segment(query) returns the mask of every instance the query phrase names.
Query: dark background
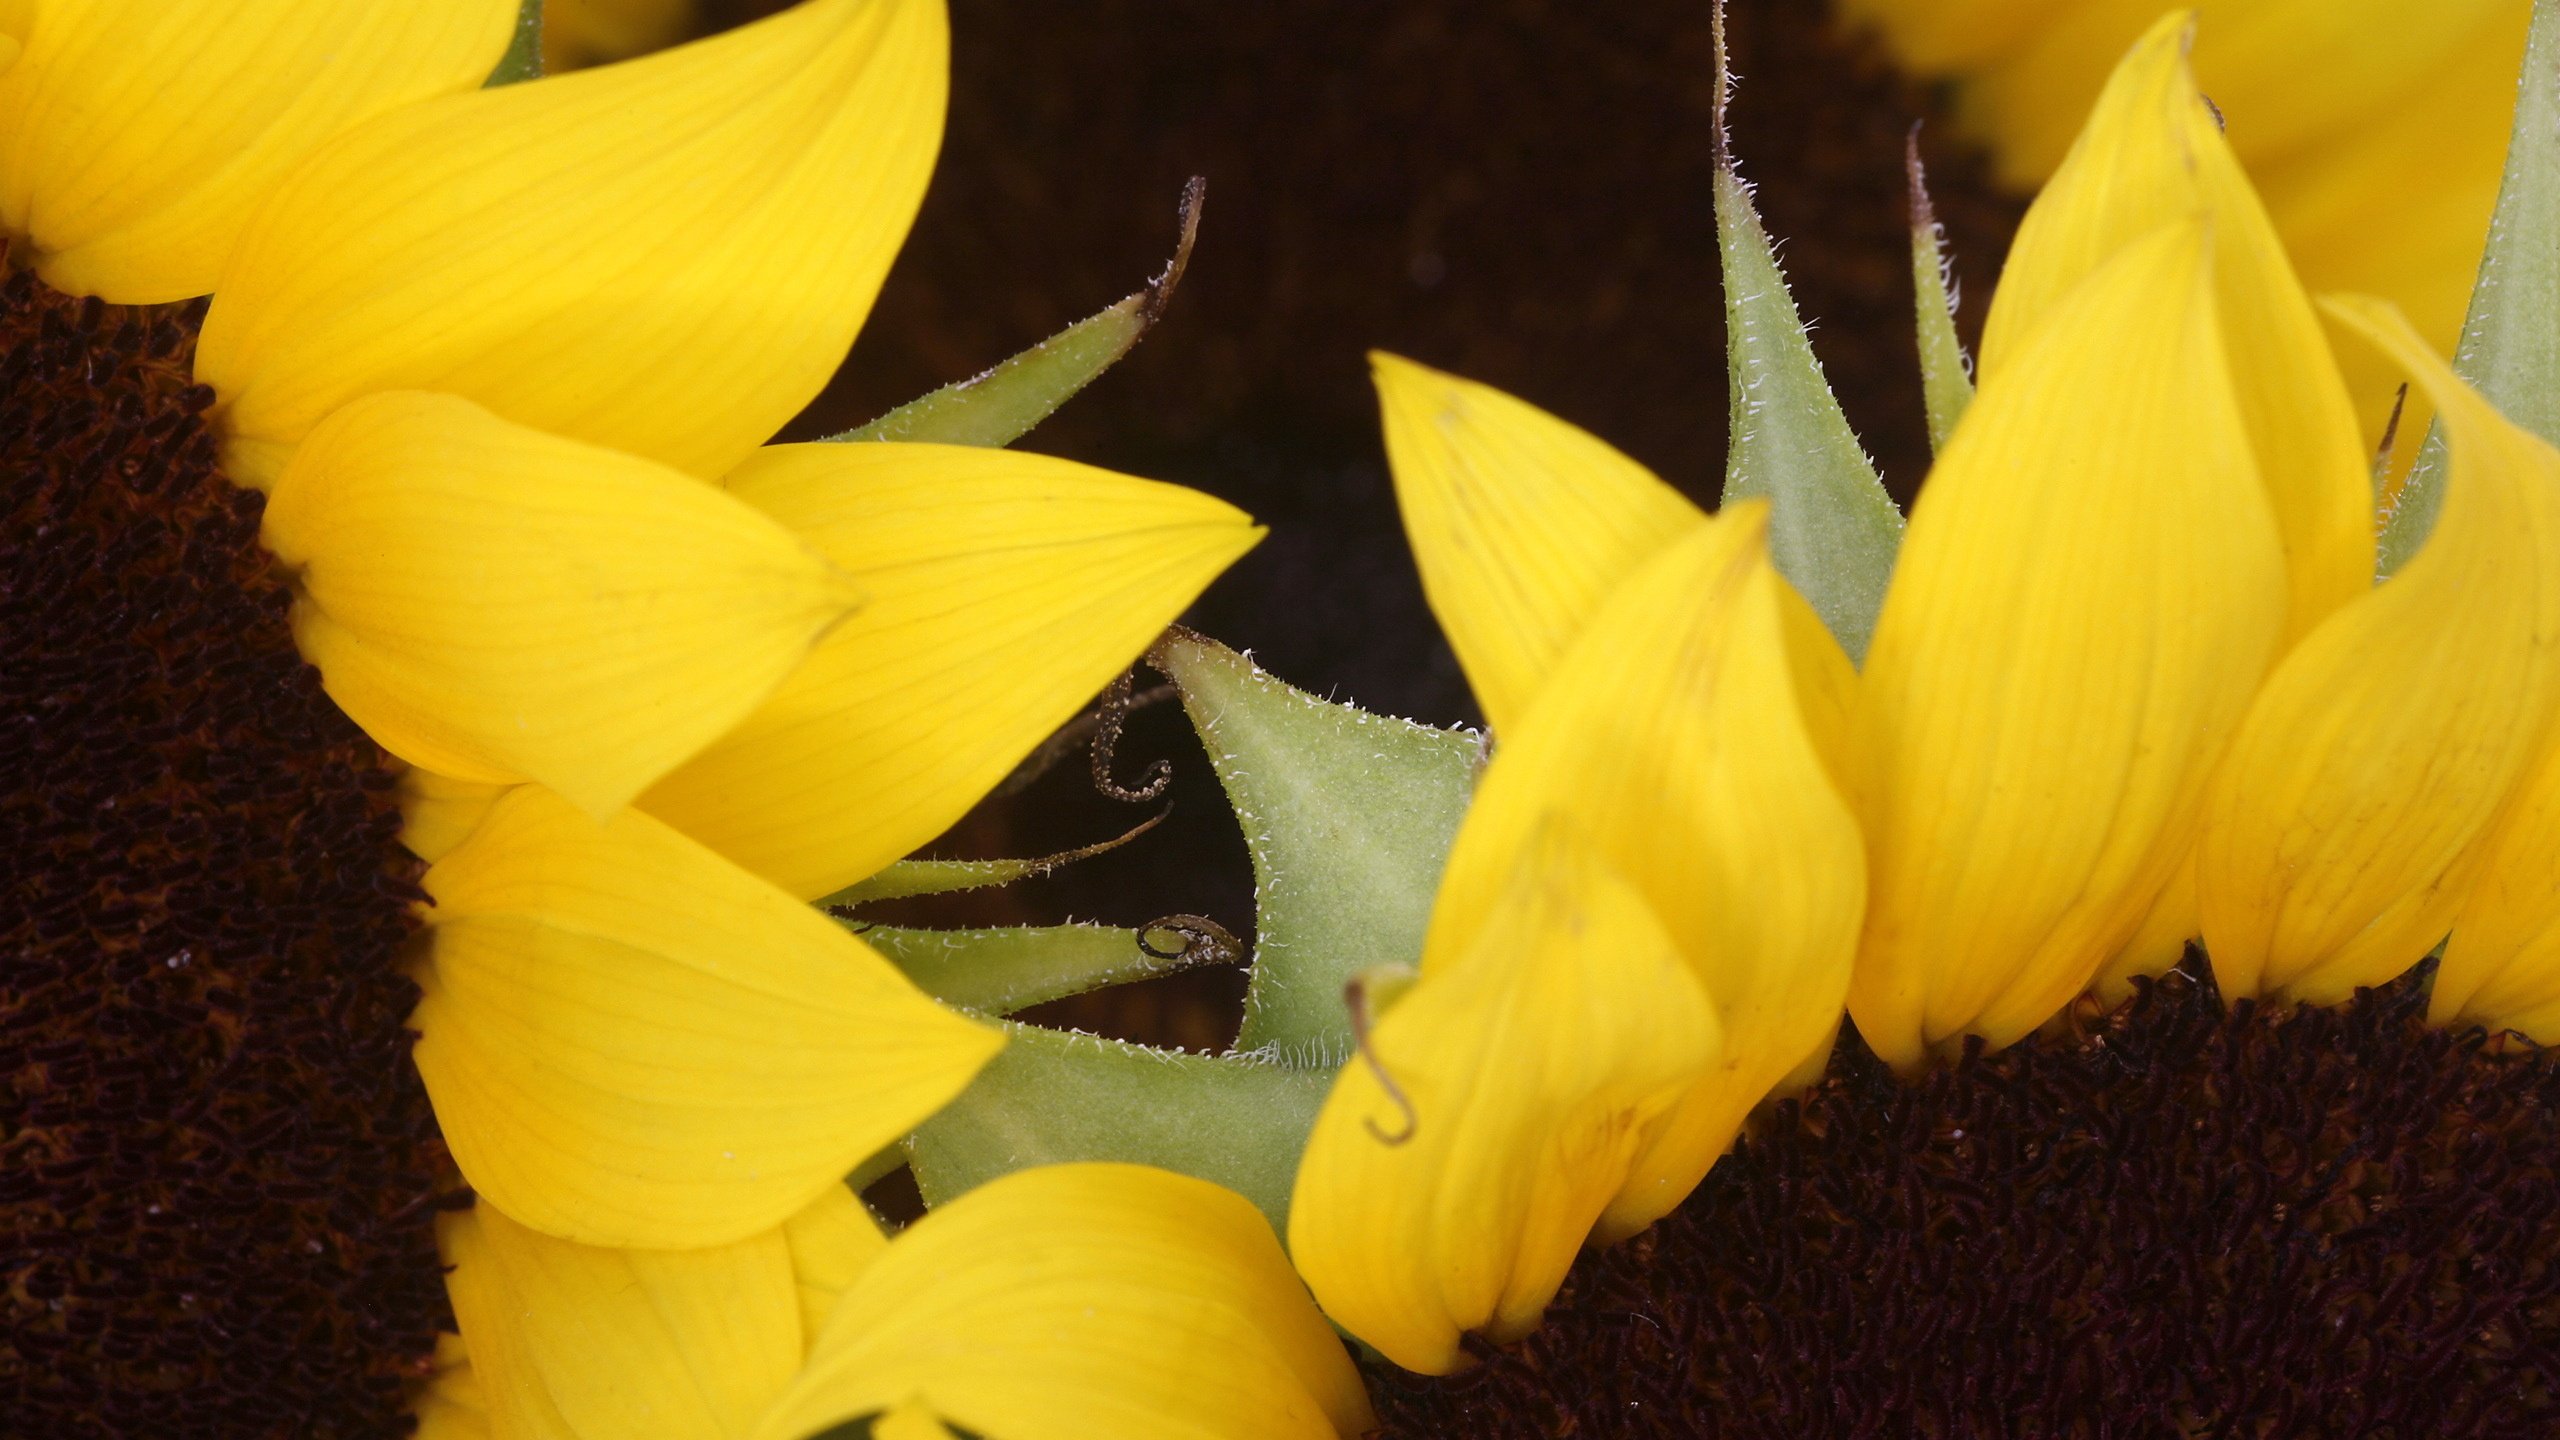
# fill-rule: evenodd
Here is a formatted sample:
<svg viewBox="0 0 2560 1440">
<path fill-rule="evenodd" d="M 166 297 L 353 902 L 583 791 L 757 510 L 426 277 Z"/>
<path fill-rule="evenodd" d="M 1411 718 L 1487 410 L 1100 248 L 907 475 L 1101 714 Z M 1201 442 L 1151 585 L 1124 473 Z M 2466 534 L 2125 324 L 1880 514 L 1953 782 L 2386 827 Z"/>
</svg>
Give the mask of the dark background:
<svg viewBox="0 0 2560 1440">
<path fill-rule="evenodd" d="M 1423 603 L 1382 461 L 1363 353 L 1378 346 L 1503 387 L 1609 439 L 1705 504 L 1720 485 L 1726 421 L 1722 326 L 1711 206 L 1713 58 L 1706 1 L 1312 0 L 1245 6 L 1230 0 L 951 0 L 955 65 L 948 141 L 918 224 L 847 367 L 789 436 L 836 431 L 989 365 L 1137 288 L 1170 254 L 1177 193 L 1192 173 L 1209 180 L 1200 244 L 1168 317 L 1133 355 L 1023 442 L 1026 447 L 1200 488 L 1242 505 L 1272 530 L 1185 618 L 1299 686 L 1438 724 L 1479 718 Z M 1896 492 L 1907 498 L 1928 463 L 1912 343 L 1902 140 L 1931 103 L 1805 0 L 1743 0 L 1732 13 L 1735 142 L 1846 410 Z M 1132 722 L 1121 772 L 1163 755 L 1177 761 L 1173 821 L 1127 850 L 1000 894 L 909 911 L 947 923 L 1205 913 L 1245 934 L 1252 912 L 1243 848 L 1204 759 L 1172 706 Z M 1075 762 L 965 821 L 934 854 L 1039 854 L 1118 832 L 1137 812 L 1101 799 Z M 1973 156 L 1941 127 L 1923 138 L 1962 277 L 1977 287 L 1963 319 L 1970 334 L 2020 206 L 1988 190 Z M 1114 1001 L 1112 1028 L 1203 1045 L 1221 1040 L 1185 1000 L 1163 1015 L 1145 992 Z M 724 20 L 775 7 L 730 0 Z"/>
</svg>

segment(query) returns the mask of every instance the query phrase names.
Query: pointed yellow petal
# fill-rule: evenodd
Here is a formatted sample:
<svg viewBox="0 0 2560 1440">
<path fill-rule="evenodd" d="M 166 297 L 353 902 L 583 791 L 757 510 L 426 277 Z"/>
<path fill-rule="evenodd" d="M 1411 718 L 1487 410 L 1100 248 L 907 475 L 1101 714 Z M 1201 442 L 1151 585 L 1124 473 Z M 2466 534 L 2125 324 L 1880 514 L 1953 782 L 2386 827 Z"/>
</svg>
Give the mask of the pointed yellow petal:
<svg viewBox="0 0 2560 1440">
<path fill-rule="evenodd" d="M 2447 431 L 2450 467 L 2442 510 L 2426 546 L 2387 583 L 2342 610 L 2287 657 L 2254 704 L 2216 783 L 2197 869 L 2205 938 L 2223 994 L 2234 998 L 2265 993 L 2327 1004 L 2402 972 L 2447 933 L 2465 889 L 2460 863 L 2535 762 L 2560 696 L 2560 452 L 2505 420 L 2437 358 L 2390 307 L 2368 300 L 2334 300 L 2331 310 L 2390 353 L 2435 400 Z"/>
<path fill-rule="evenodd" d="M 1152 641 L 1210 580 L 1260 537 L 1245 515 L 1206 495 L 1036 455 L 986 448 L 883 444 L 769 446 L 728 479 L 731 493 L 795 531 L 855 578 L 869 598 L 762 707 L 641 799 L 643 808 L 805 899 L 827 894 L 874 872 L 943 831 Z"/>
<path fill-rule="evenodd" d="M 480 1382 L 495 1440 L 585 1440 L 644 1436 L 654 1440 L 726 1440 L 743 1433 L 792 1376 L 803 1351 L 789 1253 L 779 1233 L 769 1230 L 736 1244 L 685 1251 L 641 1251 L 582 1246 L 528 1229 L 486 1203 L 445 1218 L 439 1226 L 453 1308 Z"/>
<path fill-rule="evenodd" d="M 721 1245 L 780 1224 L 955 1094 L 1002 1044 L 1000 1033 L 937 1007 L 839 925 L 634 811 L 600 826 L 539 787 L 522 787 L 501 800 L 477 832 L 427 872 L 431 950 L 422 968 L 416 1058 L 455 1161 L 481 1196 L 525 1224 L 582 1243 L 659 1247 Z"/>
<path fill-rule="evenodd" d="M 2204 226 L 2193 221 L 2158 231 L 2098 269 L 2006 367 L 1991 373 L 1921 493 L 1861 681 L 1855 725 L 1872 888 L 1850 1012 L 1878 1056 L 1906 1069 L 1967 1032 L 2005 1046 L 2067 1004 L 2132 933 L 2190 845 L 2203 783 L 2272 657 L 2286 603 L 2282 552 L 2233 399 L 2217 325 Z"/>
<path fill-rule="evenodd" d="M 1467 1365 L 1461 1337 L 1470 1331 L 1504 1344 L 1533 1330 L 1592 1227 L 1626 1179 L 1649 1130 L 1720 1056 L 1723 1036 L 1712 1005 L 1645 900 L 1561 819 L 1551 819 L 1526 847 L 1469 952 L 1425 976 L 1372 1029 L 1368 1053 L 1343 1066 L 1313 1128 L 1296 1179 L 1289 1220 L 1291 1253 L 1328 1316 L 1408 1370 L 1441 1375 Z"/>
<path fill-rule="evenodd" d="M 46 0 L 35 6 L 20 61 L 0 75 L 0 230 L 30 237 L 35 268 L 55 288 L 121 303 L 160 303 L 208 293 L 256 207 L 292 167 L 347 128 L 409 102 L 475 89 L 496 65 L 514 30 L 516 0 L 450 0 L 433 4 L 383 4 L 376 0 Z"/>
<path fill-rule="evenodd" d="M 1786 617 L 1796 603 L 1766 557 L 1766 505 L 1747 502 L 1705 522 L 1620 584 L 1557 667 L 1550 687 L 1498 749 L 1451 851 L 1424 951 L 1425 977 L 1470 951 L 1501 904 L 1518 858 L 1551 811 L 1566 814 L 1649 904 L 1712 1000 L 1727 1037 L 1724 1058 L 1653 1135 L 1600 1225 L 1604 1239 L 1629 1233 L 1669 1210 L 1697 1184 L 1752 1107 L 1832 1035 L 1840 1016 L 1865 888 L 1859 835 L 1807 729 Z"/>
<path fill-rule="evenodd" d="M 1137 1166 L 1080 1163 L 1015 1172 L 935 1210 L 900 1236 L 848 1291 L 807 1366 L 753 1432 L 755 1440 L 801 1440 L 841 1422 L 919 1404 L 961 1430 L 1011 1440 L 1077 1440 L 1096 1435 L 1168 1440 L 1356 1437 L 1374 1422 L 1347 1354 L 1312 1306 L 1262 1216 L 1238 1196 L 1203 1181 Z"/>
<path fill-rule="evenodd" d="M 1370 356 L 1400 508 L 1430 602 L 1495 732 L 1507 735 L 1563 653 L 1612 588 L 1646 559 L 1683 536 L 1703 518 L 1695 506 L 1640 465 L 1591 435 L 1501 392 L 1382 353 Z"/>
<path fill-rule="evenodd" d="M 456 778 L 489 782 L 540 780 L 598 815 L 618 807 L 752 710 L 861 597 L 857 585 L 756 510 L 654 464 L 514 425 L 453 396 L 398 393 L 369 397 L 330 417 L 296 458 L 267 510 L 262 539 L 297 575 L 296 637 L 334 699 L 394 755 Z"/>
<path fill-rule="evenodd" d="M 2022 359 L 2033 336 L 2077 286 L 2108 260 L 2161 226 L 2204 214 L 2213 240 L 2212 281 L 2231 385 L 2285 544 L 2291 593 L 2287 635 L 2296 639 L 2329 612 L 2369 587 L 2373 568 L 2372 498 L 2367 450 L 2336 362 L 2266 213 L 2196 86 L 2185 56 L 2192 20 L 2181 12 L 2159 20 L 2118 66 L 2069 156 L 2023 221 L 1986 322 L 1982 361 L 1989 376 Z"/>
<path fill-rule="evenodd" d="M 420 859 L 432 863 L 454 848 L 474 830 L 509 786 L 486 782 L 460 780 L 413 766 L 400 777 L 399 798 L 403 820 L 401 843 Z"/>
<path fill-rule="evenodd" d="M 254 484 L 274 476 L 288 449 L 337 406 L 370 391 L 413 388 L 457 392 L 517 421 L 649 457 L 705 478 L 730 468 L 809 400 L 843 357 L 913 216 L 935 152 L 944 100 L 947 40 L 941 0 L 810 0 L 770 20 L 630 63 L 406 107 L 348 134 L 294 174 L 243 239 L 205 324 L 196 373 L 218 390 L 228 473 Z"/>
<path fill-rule="evenodd" d="M 786 1221 L 782 1230 L 789 1247 L 801 1308 L 804 1343 L 812 1348 L 838 1298 L 854 1279 L 886 1250 L 888 1240 L 861 1201 L 848 1186 L 840 1184 L 828 1187 L 809 1205 Z"/>
</svg>

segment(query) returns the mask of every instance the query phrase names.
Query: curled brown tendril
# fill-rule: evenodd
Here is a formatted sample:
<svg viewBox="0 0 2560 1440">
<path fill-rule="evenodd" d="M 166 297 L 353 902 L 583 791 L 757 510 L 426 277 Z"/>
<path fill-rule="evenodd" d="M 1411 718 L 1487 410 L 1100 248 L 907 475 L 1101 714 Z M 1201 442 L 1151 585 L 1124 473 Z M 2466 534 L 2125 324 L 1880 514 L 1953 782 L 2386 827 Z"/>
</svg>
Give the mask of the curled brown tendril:
<svg viewBox="0 0 2560 1440">
<path fill-rule="evenodd" d="M 1160 758 L 1149 763 L 1136 787 L 1121 786 L 1112 775 L 1114 758 L 1125 720 L 1138 704 L 1132 697 L 1133 671 L 1124 671 L 1103 693 L 1097 708 L 1090 753 L 1093 783 L 1099 792 L 1115 800 L 1133 803 L 1155 800 L 1170 785 L 1173 775 L 1170 761 Z"/>
<path fill-rule="evenodd" d="M 1026 791 L 1069 755 L 1089 747 L 1102 718 L 1098 707 L 1080 714 L 1045 740 L 990 793 L 994 797 L 1006 797 Z M 1122 718 L 1178 697 L 1178 687 L 1165 683 L 1131 695 L 1122 710 Z"/>
<path fill-rule="evenodd" d="M 1202 965 L 1236 964 L 1243 958 L 1243 946 L 1234 934 L 1216 922 L 1200 915 L 1180 913 L 1160 917 L 1138 928 L 1135 937 L 1139 949 L 1151 958 Z M 1166 931 L 1181 938 L 1181 943 L 1173 949 L 1163 949 L 1150 942 L 1150 936 Z"/>
<path fill-rule="evenodd" d="M 1418 1112 L 1407 1095 L 1387 1070 L 1371 1045 L 1370 1034 L 1371 1026 L 1366 983 L 1360 976 L 1355 976 L 1345 982 L 1344 993 L 1357 1056 L 1365 1064 L 1402 1117 L 1403 1128 L 1391 1135 L 1371 1117 L 1363 1116 L 1363 1123 L 1374 1139 L 1392 1148 L 1410 1142 L 1418 1128 Z"/>
</svg>

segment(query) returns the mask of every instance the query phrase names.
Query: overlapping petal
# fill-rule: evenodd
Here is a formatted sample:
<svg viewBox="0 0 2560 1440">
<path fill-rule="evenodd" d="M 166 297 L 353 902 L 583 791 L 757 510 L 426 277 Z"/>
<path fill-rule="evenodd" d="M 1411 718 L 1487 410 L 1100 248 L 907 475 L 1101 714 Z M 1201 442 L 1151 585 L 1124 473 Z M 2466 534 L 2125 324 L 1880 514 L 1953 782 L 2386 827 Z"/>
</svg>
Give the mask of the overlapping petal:
<svg viewBox="0 0 2560 1440">
<path fill-rule="evenodd" d="M 1379 352 L 1371 357 L 1398 498 L 1426 594 L 1494 731 L 1505 734 L 1527 713 L 1531 699 L 1611 589 L 1652 555 L 1681 538 L 1703 518 L 1695 506 L 1649 471 L 1600 440 L 1503 392 Z"/>
<path fill-rule="evenodd" d="M 910 1227 L 849 1287 L 799 1378 L 753 1430 L 754 1440 L 803 1440 L 843 1422 L 893 1414 L 902 1434 L 927 1434 L 939 1423 L 1004 1440 L 1058 1440 L 1106 1434 L 1190 1440 L 1357 1436 L 1374 1422 L 1347 1354 L 1312 1306 L 1261 1214 L 1235 1194 L 1199 1180 L 1134 1165 L 1080 1164 L 1020 1171 L 973 1190 Z"/>
<path fill-rule="evenodd" d="M 726 1440 L 744 1434 L 795 1373 L 804 1350 L 791 1252 L 780 1231 L 769 1229 L 733 1244 L 664 1252 L 579 1245 L 526 1227 L 486 1204 L 443 1218 L 439 1237 L 449 1266 L 448 1289 L 493 1440 L 592 1440 L 645 1436 L 655 1440 Z"/>
<path fill-rule="evenodd" d="M 2224 995 L 2271 994 L 2326 1004 L 2395 975 L 2422 957 L 2452 926 L 2480 840 L 2537 759 L 2560 701 L 2560 452 L 2500 416 L 2434 355 L 2396 312 L 2376 301 L 2340 300 L 2332 310 L 2378 343 L 2432 396 L 2447 431 L 2450 465 L 2443 505 L 2427 545 L 2387 583 L 2338 613 L 2284 660 L 2255 702 L 2216 781 L 2198 871 L 2204 935 Z"/>
<path fill-rule="evenodd" d="M 2273 656 L 2286 607 L 2283 554 L 2231 389 L 2202 221 L 2160 229 L 2099 267 L 1983 386 L 1920 496 L 1859 688 L 1855 730 L 1872 887 L 1850 1010 L 1870 1046 L 1905 1068 L 1968 1031 L 2001 1046 L 2029 1032 L 2071 999 L 2132 933 L 2192 842 L 2204 782 Z"/>
<path fill-rule="evenodd" d="M 19 62 L 0 71 L 0 231 L 26 237 L 29 249 L 11 256 L 58 289 L 127 304 L 160 303 L 209 292 L 255 209 L 291 168 L 353 125 L 411 102 L 475 89 L 498 62 L 513 32 L 517 0 L 446 0 L 432 4 L 383 4 L 376 0 L 44 0 L 27 8 Z"/>
<path fill-rule="evenodd" d="M 1464 1367 L 1467 1332 L 1504 1344 L 1532 1331 L 1599 1216 L 1621 1190 L 1655 1126 L 1721 1056 L 1724 1038 L 1711 1002 L 1644 899 L 1560 818 L 1534 834 L 1465 956 L 1445 961 L 1372 1027 L 1366 1055 L 1342 1068 L 1310 1135 L 1290 1206 L 1290 1252 L 1330 1317 L 1407 1369 L 1436 1375 Z"/>
<path fill-rule="evenodd" d="M 785 1222 L 781 1231 L 790 1251 L 800 1305 L 804 1349 L 812 1348 L 840 1296 L 885 1250 L 890 1241 L 850 1187 L 835 1184 Z"/>
<path fill-rule="evenodd" d="M 2369 464 L 2351 401 L 2315 315 L 2268 218 L 2213 114 L 2197 91 L 2186 53 L 2193 19 L 2181 12 L 2155 23 L 2118 65 L 2068 156 L 2022 222 L 1985 326 L 1982 363 L 1987 378 L 2023 360 L 2032 338 L 2069 294 L 2112 257 L 2164 225 L 2204 216 L 2212 242 L 2211 281 L 2230 384 L 2283 538 L 2291 584 L 2287 634 L 2295 638 L 2371 584 L 2374 544 Z"/>
<path fill-rule="evenodd" d="M 267 510 L 262 539 L 297 574 L 296 639 L 338 704 L 393 754 L 459 780 L 543 782 L 599 815 L 620 806 L 753 709 L 862 598 L 856 583 L 766 515 L 661 466 L 513 424 L 455 396 L 394 393 L 367 397 L 332 416 L 299 452 Z"/>
<path fill-rule="evenodd" d="M 957 1093 L 1002 1044 L 1000 1033 L 935 1006 L 869 949 L 823 916 L 634 810 L 599 825 L 547 791 L 528 785 L 507 794 L 468 839 L 428 870 L 430 948 L 420 974 L 417 1061 L 457 1164 L 482 1198 L 545 1233 L 592 1244 L 676 1248 L 727 1243 L 777 1225 Z"/>
<path fill-rule="evenodd" d="M 293 445 L 340 404 L 371 391 L 426 388 L 464 395 L 511 419 L 713 477 L 735 464 L 813 396 L 844 355 L 915 212 L 937 144 L 945 95 L 947 35 L 941 0 L 810 0 L 781 15 L 702 42 L 615 66 L 407 106 L 350 132 L 299 168 L 262 211 L 224 272 L 198 350 L 197 375 L 217 389 L 227 472 L 249 484 L 271 481 Z"/>
<path fill-rule="evenodd" d="M 868 598 L 760 708 L 642 798 L 641 807 L 798 895 L 815 898 L 862 878 L 940 833 L 1119 671 L 1262 532 L 1233 507 L 1191 490 L 1121 476 L 1048 457 L 983 448 L 885 444 L 769 446 L 727 479 L 729 492 L 805 538 L 860 583 Z"/>
<path fill-rule="evenodd" d="M 1553 813 L 1562 812 L 1649 904 L 1712 1001 L 1726 1036 L 1723 1058 L 1649 1135 L 1598 1228 L 1604 1240 L 1634 1232 L 1677 1205 L 1727 1147 L 1747 1113 L 1830 1039 L 1838 1025 L 1865 885 L 1858 833 L 1806 722 L 1846 669 L 1834 646 L 1823 669 L 1809 674 L 1794 657 L 1821 629 L 1777 574 L 1765 551 L 1766 505 L 1733 505 L 1643 566 L 1612 593 L 1562 660 L 1534 708 L 1497 751 L 1451 852 L 1423 953 L 1423 983 L 1473 950 L 1500 907 L 1520 855 Z"/>
<path fill-rule="evenodd" d="M 412 766 L 399 780 L 403 845 L 420 859 L 432 863 L 467 838 L 510 786 L 500 783 L 461 780 Z"/>
<path fill-rule="evenodd" d="M 2560 1044 L 2560 888 L 2553 857 L 2560 854 L 2560 753 L 2547 744 L 2541 761 L 2482 845 L 2474 882 L 2458 913 L 2430 991 L 2430 1021 L 2439 1025 L 2478 1025 L 2493 1031 L 2516 1030 L 2545 1045 Z"/>
</svg>

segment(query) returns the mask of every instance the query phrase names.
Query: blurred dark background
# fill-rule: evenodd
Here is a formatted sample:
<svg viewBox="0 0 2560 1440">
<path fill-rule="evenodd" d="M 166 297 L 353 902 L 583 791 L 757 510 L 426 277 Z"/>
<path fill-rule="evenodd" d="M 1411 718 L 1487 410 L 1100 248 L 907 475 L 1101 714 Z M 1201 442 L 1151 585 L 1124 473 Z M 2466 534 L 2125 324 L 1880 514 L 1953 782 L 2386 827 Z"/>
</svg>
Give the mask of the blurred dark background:
<svg viewBox="0 0 2560 1440">
<path fill-rule="evenodd" d="M 1223 0 L 951 0 L 955 68 L 947 144 L 917 226 L 848 365 L 789 437 L 837 431 L 991 364 L 1133 290 L 1165 263 L 1185 177 L 1209 179 L 1199 246 L 1168 317 L 1130 358 L 1024 441 L 1026 447 L 1206 490 L 1245 507 L 1272 533 L 1185 617 L 1301 687 L 1438 724 L 1478 720 L 1462 678 L 1423 604 L 1383 465 L 1363 353 L 1378 346 L 1503 387 L 1612 441 L 1705 504 L 1720 486 L 1726 425 L 1721 304 L 1710 197 L 1714 74 L 1707 0 L 1301 0 L 1258 6 Z M 1928 461 L 1913 348 L 1902 142 L 1933 105 L 1808 0 L 1738 0 L 1731 15 L 1735 142 L 1845 408 L 1895 492 L 1907 499 Z M 1189 910 L 1249 933 L 1250 885 L 1241 838 L 1176 706 L 1131 723 L 1121 773 L 1161 756 L 1176 761 L 1173 820 L 1128 849 L 1002 893 L 908 908 L 939 923 L 1144 919 Z M 1096 796 L 1077 762 L 964 821 L 933 854 L 1041 854 L 1116 833 L 1140 813 Z M 1983 167 L 1941 127 L 1922 139 L 1975 324 L 2021 205 L 1988 189 Z M 1235 986 L 1226 976 L 1159 982 L 1059 1016 L 1145 1038 L 1221 1044 L 1214 1008 Z M 719 0 L 722 24 L 779 7 L 764 0 Z"/>
</svg>

